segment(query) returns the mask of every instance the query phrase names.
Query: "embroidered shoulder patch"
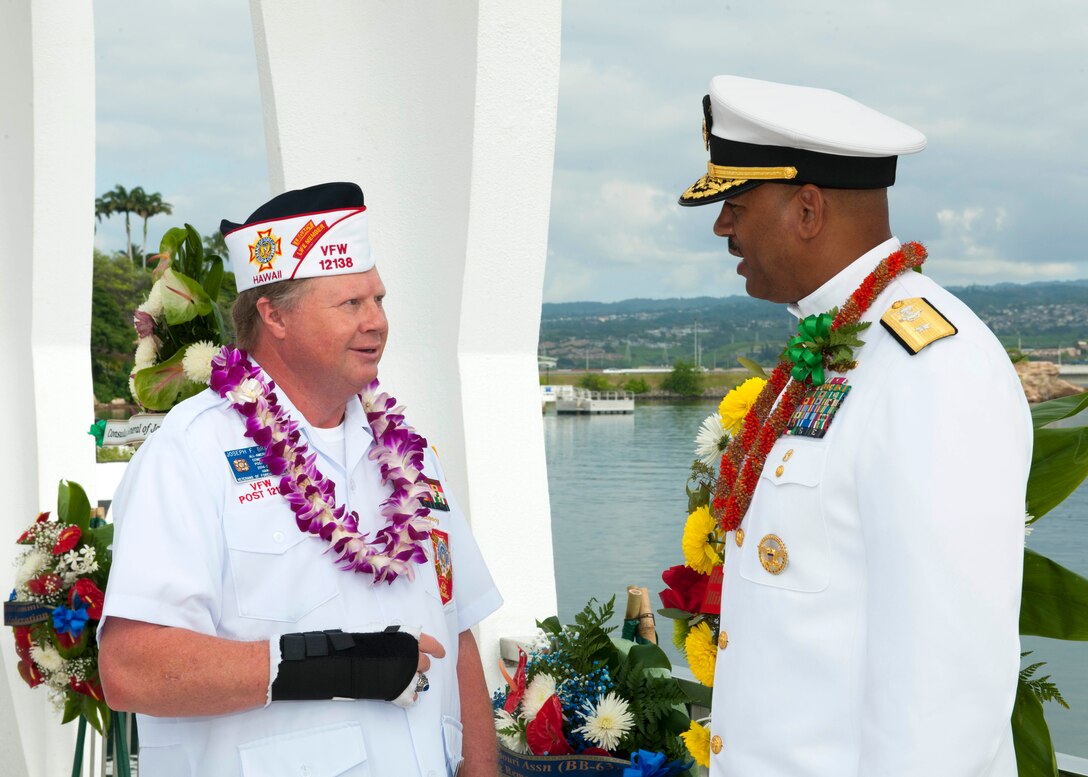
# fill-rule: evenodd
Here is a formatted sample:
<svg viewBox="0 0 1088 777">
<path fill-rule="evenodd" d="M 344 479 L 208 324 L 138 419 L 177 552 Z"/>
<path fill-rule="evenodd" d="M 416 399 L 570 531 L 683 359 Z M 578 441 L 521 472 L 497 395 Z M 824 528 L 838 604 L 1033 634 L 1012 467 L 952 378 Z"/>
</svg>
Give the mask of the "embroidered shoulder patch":
<svg viewBox="0 0 1088 777">
<path fill-rule="evenodd" d="M 957 334 L 958 329 L 924 298 L 918 297 L 895 301 L 881 318 L 881 323 L 911 355 L 915 355 L 928 345 L 940 339 Z"/>
</svg>

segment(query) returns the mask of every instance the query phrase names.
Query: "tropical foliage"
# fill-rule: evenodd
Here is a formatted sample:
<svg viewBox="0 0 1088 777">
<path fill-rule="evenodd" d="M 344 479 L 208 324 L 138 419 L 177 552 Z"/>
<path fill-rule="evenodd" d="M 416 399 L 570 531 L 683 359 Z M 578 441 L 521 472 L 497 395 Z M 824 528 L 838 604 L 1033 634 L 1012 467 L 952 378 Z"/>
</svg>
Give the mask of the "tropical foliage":
<svg viewBox="0 0 1088 777">
<path fill-rule="evenodd" d="M 1088 397 L 1086 393 L 1040 403 L 1033 408 L 1034 444 L 1027 494 L 1029 524 L 1035 523 L 1059 504 L 1082 483 L 1088 474 L 1088 425 L 1052 429 L 1051 424 L 1069 419 L 1088 409 Z M 1088 641 L 1088 580 L 1041 555 L 1025 549 L 1020 634 L 1067 640 Z M 1057 777 L 1058 771 L 1053 745 L 1042 704 L 1052 700 L 1064 705 L 1060 692 L 1048 677 L 1032 678 L 1041 663 L 1034 663 L 1021 671 L 1013 715 L 1013 730 L 1019 774 L 1023 777 Z"/>
<path fill-rule="evenodd" d="M 130 388 L 133 396 L 143 408 L 164 412 L 178 402 L 203 390 L 211 371 L 211 360 L 225 342 L 229 331 L 222 312 L 217 304 L 224 276 L 224 261 L 219 255 L 205 253 L 203 240 L 195 228 L 188 224 L 167 230 L 160 244 L 160 260 L 152 275 L 154 281 L 147 298 L 135 311 L 133 321 L 138 339 Z"/>
</svg>

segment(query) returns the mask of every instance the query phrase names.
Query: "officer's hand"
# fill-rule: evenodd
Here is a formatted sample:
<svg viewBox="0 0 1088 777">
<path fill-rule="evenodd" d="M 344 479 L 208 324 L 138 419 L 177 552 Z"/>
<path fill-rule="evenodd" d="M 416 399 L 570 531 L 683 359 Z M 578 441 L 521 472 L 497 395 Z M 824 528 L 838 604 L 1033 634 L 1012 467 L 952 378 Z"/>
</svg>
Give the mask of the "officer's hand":
<svg viewBox="0 0 1088 777">
<path fill-rule="evenodd" d="M 434 637 L 425 633 L 420 633 L 418 641 L 418 647 L 419 653 L 417 667 L 417 672 L 422 673 L 428 670 L 431 664 L 430 656 L 437 658 L 443 658 L 445 655 L 445 648 Z"/>
</svg>

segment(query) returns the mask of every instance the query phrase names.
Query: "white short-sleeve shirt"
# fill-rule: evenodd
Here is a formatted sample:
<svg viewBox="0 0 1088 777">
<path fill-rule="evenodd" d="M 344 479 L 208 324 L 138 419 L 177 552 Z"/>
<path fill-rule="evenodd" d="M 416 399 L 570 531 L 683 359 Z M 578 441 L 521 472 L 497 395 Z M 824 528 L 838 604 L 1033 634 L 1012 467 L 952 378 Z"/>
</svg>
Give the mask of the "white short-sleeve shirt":
<svg viewBox="0 0 1088 777">
<path fill-rule="evenodd" d="M 452 773 L 461 759 L 459 694 L 456 673 L 459 635 L 497 609 L 503 603 L 461 511 L 445 486 L 436 458 L 426 451 L 425 475 L 441 484 L 448 510 L 431 509 L 437 530 L 447 536 L 452 566 L 453 596 L 443 603 L 432 543 L 425 543 L 429 561 L 417 567 L 415 578 L 374 585 L 369 575 L 341 571 L 323 539 L 301 533 L 285 500 L 276 493 L 277 477 L 257 477 L 256 456 L 237 453 L 254 447 L 237 412 L 210 390 L 179 404 L 134 457 L 116 494 L 114 555 L 103 620 L 115 616 L 242 641 L 261 641 L 279 634 L 337 628 L 362 633 L 397 623 L 435 636 L 447 650 L 445 658 L 432 660 L 429 689 L 409 710 L 374 701 L 276 702 L 267 707 L 223 716 L 175 718 L 139 717 L 141 772 L 149 777 L 287 775 L 303 777 L 401 775 L 432 777 Z M 312 432 L 281 390 L 278 400 L 300 422 L 305 441 L 318 453 L 317 468 L 335 483 L 337 501 L 358 512 L 360 529 L 372 533 L 384 523 L 377 508 L 390 492 L 367 453 L 374 441 L 361 404 L 355 399 L 346 406 L 343 450 L 322 452 L 322 438 Z"/>
</svg>

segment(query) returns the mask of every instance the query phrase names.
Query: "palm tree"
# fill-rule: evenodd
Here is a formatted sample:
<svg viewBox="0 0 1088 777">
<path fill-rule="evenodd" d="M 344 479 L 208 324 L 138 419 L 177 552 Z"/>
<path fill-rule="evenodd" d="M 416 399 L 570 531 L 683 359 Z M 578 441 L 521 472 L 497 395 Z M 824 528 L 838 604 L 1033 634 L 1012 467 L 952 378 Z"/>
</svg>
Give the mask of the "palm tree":
<svg viewBox="0 0 1088 777">
<path fill-rule="evenodd" d="M 131 193 L 118 183 L 115 188 L 96 199 L 96 216 L 100 212 L 107 217 L 117 213 L 124 213 L 125 217 L 126 238 L 127 246 L 126 252 L 131 262 L 132 259 L 132 243 L 131 238 L 130 215 L 135 210 L 136 196 L 144 196 L 142 187 L 136 187 Z"/>
<path fill-rule="evenodd" d="M 142 187 L 137 187 L 131 193 L 135 201 L 133 212 L 143 220 L 143 238 L 141 250 L 145 270 L 147 261 L 146 243 L 147 239 L 147 223 L 150 218 L 156 215 L 163 214 L 172 215 L 172 204 L 163 201 L 161 194 L 157 192 L 149 194 L 145 193 Z"/>
<path fill-rule="evenodd" d="M 95 219 L 96 217 L 95 231 L 97 231 L 97 225 L 103 218 L 107 218 L 113 213 L 111 201 L 105 196 L 101 197 L 96 197 L 95 202 Z"/>
</svg>

